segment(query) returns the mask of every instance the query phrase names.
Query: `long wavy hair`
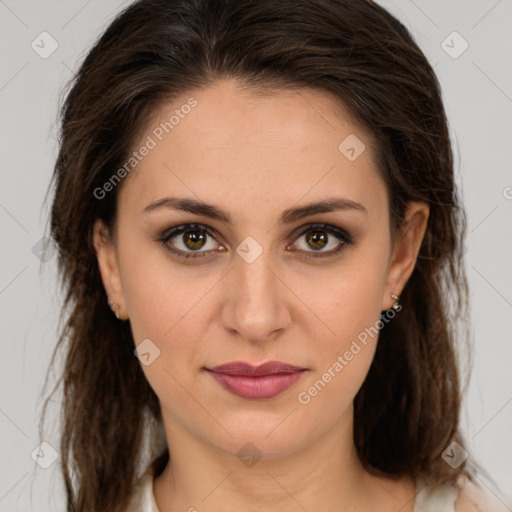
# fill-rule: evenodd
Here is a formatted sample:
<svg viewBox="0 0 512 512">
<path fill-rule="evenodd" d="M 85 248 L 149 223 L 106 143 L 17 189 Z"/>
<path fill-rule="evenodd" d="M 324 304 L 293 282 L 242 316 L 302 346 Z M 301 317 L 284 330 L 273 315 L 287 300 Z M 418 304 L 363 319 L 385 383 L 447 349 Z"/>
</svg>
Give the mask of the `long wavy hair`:
<svg viewBox="0 0 512 512">
<path fill-rule="evenodd" d="M 220 78 L 232 78 L 252 90 L 268 90 L 311 88 L 330 93 L 371 138 L 376 148 L 376 164 L 388 190 L 391 232 L 399 233 L 407 200 L 423 201 L 430 206 L 430 217 L 414 271 L 401 294 L 402 311 L 381 330 L 376 353 L 367 377 L 354 400 L 354 442 L 362 464 L 370 473 L 398 477 L 404 475 L 427 477 L 433 487 L 465 477 L 474 482 L 478 465 L 469 459 L 453 470 L 441 456 L 453 440 L 464 446 L 459 424 L 463 385 L 459 369 L 459 342 L 468 341 L 468 285 L 462 258 L 466 219 L 455 183 L 451 143 L 440 87 L 433 69 L 405 26 L 379 5 L 368 0 L 138 0 L 124 9 L 109 25 L 86 56 L 71 83 L 60 111 L 59 151 L 54 170 L 50 230 L 58 250 L 58 267 L 65 293 L 59 337 L 49 366 L 54 368 L 56 355 L 64 350 L 63 371 L 43 407 L 42 424 L 50 397 L 62 385 L 60 460 L 69 512 L 121 512 L 127 507 L 133 487 L 146 463 L 151 462 L 159 475 L 169 460 L 165 439 L 151 455 L 146 440 L 163 439 L 159 400 L 148 383 L 135 353 L 129 321 L 120 323 L 109 309 L 92 240 L 92 225 L 98 217 L 111 227 L 115 221 L 117 195 L 124 182 L 100 199 L 95 193 L 127 160 L 153 112 L 182 94 L 206 88 Z"/>
</svg>

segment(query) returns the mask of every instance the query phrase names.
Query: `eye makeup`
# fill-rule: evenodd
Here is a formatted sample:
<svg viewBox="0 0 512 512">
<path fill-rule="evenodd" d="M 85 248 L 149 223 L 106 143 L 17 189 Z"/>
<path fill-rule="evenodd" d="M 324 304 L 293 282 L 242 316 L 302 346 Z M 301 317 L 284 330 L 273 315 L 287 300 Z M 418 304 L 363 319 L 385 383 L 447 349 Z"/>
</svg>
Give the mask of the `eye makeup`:
<svg viewBox="0 0 512 512">
<path fill-rule="evenodd" d="M 189 238 L 187 241 L 192 240 L 192 244 L 197 244 L 197 241 L 207 240 L 209 238 L 216 240 L 217 238 L 214 230 L 207 225 L 196 223 L 188 223 L 168 228 L 159 234 L 155 241 L 165 248 L 172 255 L 186 260 L 192 258 L 202 258 L 212 256 L 215 251 L 209 250 L 195 250 L 188 247 L 190 251 L 178 248 L 172 240 L 182 235 L 180 243 L 186 247 L 183 235 L 195 234 L 199 236 Z M 334 237 L 340 241 L 334 249 L 327 251 L 310 251 L 294 248 L 291 250 L 299 257 L 308 260 L 317 260 L 320 258 L 332 258 L 336 256 L 349 246 L 352 246 L 354 242 L 350 234 L 346 230 L 330 224 L 324 223 L 313 223 L 302 227 L 302 230 L 296 238 L 297 239 L 305 235 L 312 235 L 305 243 L 312 242 L 321 244 L 325 242 L 326 245 L 331 242 L 330 235 Z M 223 253 L 227 249 L 221 244 L 219 244 Z"/>
</svg>

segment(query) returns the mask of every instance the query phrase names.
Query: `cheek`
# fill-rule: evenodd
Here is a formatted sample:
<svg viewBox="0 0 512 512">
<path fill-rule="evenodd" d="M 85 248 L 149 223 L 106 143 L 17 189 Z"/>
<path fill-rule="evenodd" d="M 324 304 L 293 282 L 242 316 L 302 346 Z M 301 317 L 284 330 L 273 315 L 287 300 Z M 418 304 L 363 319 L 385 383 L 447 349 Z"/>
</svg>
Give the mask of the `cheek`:
<svg viewBox="0 0 512 512">
<path fill-rule="evenodd" d="M 311 320 L 309 338 L 315 341 L 315 371 L 306 384 L 315 386 L 308 391 L 302 387 L 302 391 L 306 391 L 306 401 L 314 398 L 316 393 L 324 398 L 316 400 L 325 404 L 324 400 L 331 400 L 341 406 L 340 400 L 348 400 L 347 405 L 353 398 L 364 381 L 374 356 L 381 325 L 380 318 L 383 292 L 386 280 L 386 261 L 382 256 L 387 245 L 383 239 L 378 251 L 375 243 L 362 248 L 350 262 L 341 266 L 333 276 L 324 282 L 324 286 L 314 293 L 309 292 L 308 303 L 315 312 L 317 320 Z"/>
<path fill-rule="evenodd" d="M 126 234 L 119 251 L 122 256 L 120 260 L 124 298 L 129 315 L 135 340 L 153 337 L 163 341 L 189 321 L 189 315 L 194 313 L 195 306 L 199 301 L 200 297 L 207 293 L 209 286 L 209 279 L 192 279 L 194 270 L 184 268 L 171 260 L 164 248 L 151 241 L 141 243 Z"/>
<path fill-rule="evenodd" d="M 187 269 L 170 261 L 163 248 L 147 248 L 135 245 L 130 245 L 127 241 L 121 262 L 123 285 L 123 292 L 130 320 L 130 324 L 135 346 L 144 348 L 145 353 L 150 352 L 150 364 L 145 365 L 141 357 L 142 368 L 149 383 L 159 397 L 165 401 L 169 400 L 178 407 L 185 405 L 186 399 L 179 384 L 190 387 L 190 382 L 204 362 L 202 342 L 208 329 L 208 311 L 212 309 L 209 292 L 219 277 L 211 271 L 198 278 L 199 266 Z M 135 246 L 137 250 L 129 250 Z"/>
<path fill-rule="evenodd" d="M 313 288 L 304 280 L 302 284 L 303 288 L 297 293 L 307 298 L 307 304 L 315 314 L 310 323 L 311 335 L 314 340 L 315 336 L 321 336 L 324 342 L 317 344 L 328 352 L 334 350 L 341 350 L 362 332 L 376 323 L 380 317 L 383 292 L 386 280 L 386 264 L 382 259 L 371 255 L 364 257 L 358 255 L 358 259 L 340 266 L 336 272 L 321 281 L 320 285 Z"/>
<path fill-rule="evenodd" d="M 130 324 L 135 346 L 145 347 L 143 351 L 150 354 L 148 364 L 140 357 L 143 371 L 148 382 L 162 402 L 176 408 L 190 408 L 190 402 L 182 386 L 190 387 L 190 379 L 199 367 L 198 355 L 201 341 L 204 337 L 204 319 L 201 325 L 202 310 L 201 297 L 207 293 L 209 286 L 205 283 L 193 284 L 169 265 L 162 265 L 161 261 L 148 265 L 143 253 L 139 253 L 138 257 L 125 262 L 124 268 L 126 277 L 123 283 L 123 290 L 130 319 Z"/>
<path fill-rule="evenodd" d="M 330 300 L 323 303 L 323 307 L 319 309 L 318 315 L 330 329 L 318 327 L 319 331 L 328 334 L 315 337 L 313 333 L 309 337 L 316 340 L 314 348 L 315 358 L 315 369 L 298 391 L 297 398 L 298 403 L 305 407 L 305 412 L 311 416 L 323 415 L 325 420 L 334 421 L 350 405 L 365 379 L 374 357 L 379 334 L 382 291 L 380 266 L 366 266 L 358 271 L 353 271 L 329 289 Z"/>
</svg>

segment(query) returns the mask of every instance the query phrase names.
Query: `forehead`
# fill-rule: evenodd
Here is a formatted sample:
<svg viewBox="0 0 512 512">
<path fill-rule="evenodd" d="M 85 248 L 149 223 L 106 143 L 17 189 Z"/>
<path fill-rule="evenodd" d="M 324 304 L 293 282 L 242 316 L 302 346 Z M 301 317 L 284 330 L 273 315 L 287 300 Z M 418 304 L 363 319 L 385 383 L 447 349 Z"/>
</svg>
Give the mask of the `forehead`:
<svg viewBox="0 0 512 512">
<path fill-rule="evenodd" d="M 360 202 L 382 194 L 384 186 L 375 168 L 373 141 L 358 125 L 352 122 L 339 101 L 327 93 L 310 89 L 264 91 L 253 92 L 241 88 L 232 80 L 222 80 L 205 89 L 192 92 L 161 106 L 149 119 L 135 149 L 145 145 L 151 146 L 128 179 L 123 194 L 131 200 L 148 203 L 166 194 L 207 197 L 214 203 L 245 206 L 254 200 L 268 207 L 282 201 L 296 203 L 306 196 L 308 201 L 325 197 L 326 193 L 336 192 Z"/>
</svg>

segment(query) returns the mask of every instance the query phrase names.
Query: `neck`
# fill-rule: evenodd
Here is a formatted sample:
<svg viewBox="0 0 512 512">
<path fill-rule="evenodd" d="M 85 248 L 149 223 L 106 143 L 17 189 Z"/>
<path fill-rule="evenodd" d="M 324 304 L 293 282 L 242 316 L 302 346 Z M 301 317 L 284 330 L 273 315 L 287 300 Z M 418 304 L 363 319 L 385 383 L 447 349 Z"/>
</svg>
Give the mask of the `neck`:
<svg viewBox="0 0 512 512">
<path fill-rule="evenodd" d="M 199 439 L 164 414 L 164 424 L 169 447 L 169 462 L 164 472 L 155 479 L 154 488 L 155 497 L 160 512 L 191 511 L 205 512 L 221 510 L 225 512 L 240 511 L 295 512 L 299 510 L 318 510 L 319 504 L 325 512 L 344 510 L 363 510 L 371 508 L 370 503 L 377 504 L 381 496 L 386 500 L 395 499 L 399 507 L 404 506 L 406 493 L 411 493 L 411 482 L 397 490 L 395 485 L 390 495 L 391 487 L 382 479 L 371 475 L 364 470 L 357 455 L 353 440 L 353 410 L 350 406 L 328 432 L 301 449 L 275 457 L 257 456 L 251 461 L 250 456 L 244 459 L 235 453 L 229 453 Z M 246 445 L 245 451 L 251 455 L 251 446 L 259 446 L 255 440 L 251 445 Z"/>
</svg>

